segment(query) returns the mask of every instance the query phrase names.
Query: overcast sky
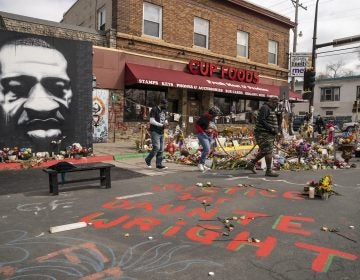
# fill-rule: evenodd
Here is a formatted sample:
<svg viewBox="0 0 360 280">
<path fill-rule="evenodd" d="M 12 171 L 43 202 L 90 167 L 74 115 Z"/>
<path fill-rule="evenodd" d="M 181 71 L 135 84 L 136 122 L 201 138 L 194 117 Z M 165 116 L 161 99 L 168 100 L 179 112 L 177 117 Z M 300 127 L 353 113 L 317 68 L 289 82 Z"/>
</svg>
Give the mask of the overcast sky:
<svg viewBox="0 0 360 280">
<path fill-rule="evenodd" d="M 360 35 L 360 0 L 319 0 L 317 44 L 330 42 L 336 39 L 352 36 Z M 76 0 L 0 0 L 0 10 L 7 12 L 59 22 L 62 18 L 63 13 L 67 11 Z M 325 72 L 327 63 L 336 63 L 341 61 L 346 65 L 342 68 L 352 70 L 360 76 L 360 59 L 355 51 L 360 51 L 360 43 L 356 43 L 334 48 L 332 47 L 321 48 L 317 50 L 318 54 L 317 62 L 317 72 Z M 303 37 L 298 37 L 297 52 L 311 52 L 314 22 L 315 6 L 316 0 L 304 0 L 298 2 L 308 9 L 306 10 L 299 8 L 298 28 L 298 32 L 302 31 Z M 287 17 L 295 22 L 295 8 L 291 0 L 250 0 L 248 1 L 271 10 Z M 291 30 L 290 34 L 291 52 L 292 52 L 293 33 Z M 320 52 L 331 51 L 337 51 L 320 54 Z M 338 54 L 348 52 L 348 54 Z M 345 48 L 348 50 L 340 50 Z"/>
</svg>

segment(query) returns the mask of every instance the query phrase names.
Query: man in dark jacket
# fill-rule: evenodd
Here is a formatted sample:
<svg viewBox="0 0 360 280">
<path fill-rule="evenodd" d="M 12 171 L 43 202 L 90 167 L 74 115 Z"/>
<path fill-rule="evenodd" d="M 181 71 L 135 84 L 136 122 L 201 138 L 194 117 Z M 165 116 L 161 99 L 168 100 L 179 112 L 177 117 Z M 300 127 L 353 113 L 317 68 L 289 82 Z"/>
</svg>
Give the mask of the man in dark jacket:
<svg viewBox="0 0 360 280">
<path fill-rule="evenodd" d="M 316 130 L 320 136 L 322 134 L 322 130 L 325 128 L 325 124 L 323 119 L 322 119 L 321 115 L 318 115 L 318 116 L 315 123 L 316 129 Z"/>
<path fill-rule="evenodd" d="M 248 164 L 246 168 L 250 170 L 255 174 L 257 173 L 255 167 L 256 163 L 265 156 L 266 167 L 266 171 L 265 176 L 276 177 L 279 175 L 273 172 L 271 167 L 272 161 L 273 151 L 275 138 L 279 135 L 279 130 L 277 118 L 275 112 L 279 99 L 273 96 L 271 99 L 260 108 L 255 127 L 254 131 L 256 142 L 259 147 L 259 151 L 257 156 L 252 160 Z"/>
<path fill-rule="evenodd" d="M 155 155 L 156 157 L 156 168 L 161 169 L 167 169 L 167 167 L 162 164 L 163 159 L 164 143 L 164 128 L 168 127 L 168 122 L 166 119 L 167 100 L 165 99 L 160 100 L 160 105 L 153 107 L 150 112 L 150 131 L 152 147 L 152 150 L 145 159 L 145 162 L 148 168 L 151 168 L 151 161 Z"/>
<path fill-rule="evenodd" d="M 204 114 L 197 120 L 195 124 L 195 128 L 197 132 L 197 137 L 201 146 L 202 146 L 202 150 L 200 158 L 198 165 L 199 170 L 203 172 L 209 168 L 204 164 L 207 158 L 210 151 L 211 146 L 217 136 L 217 130 L 214 121 L 215 117 L 221 114 L 220 109 L 216 106 L 212 106 L 214 107 L 209 108 L 208 112 Z"/>
</svg>

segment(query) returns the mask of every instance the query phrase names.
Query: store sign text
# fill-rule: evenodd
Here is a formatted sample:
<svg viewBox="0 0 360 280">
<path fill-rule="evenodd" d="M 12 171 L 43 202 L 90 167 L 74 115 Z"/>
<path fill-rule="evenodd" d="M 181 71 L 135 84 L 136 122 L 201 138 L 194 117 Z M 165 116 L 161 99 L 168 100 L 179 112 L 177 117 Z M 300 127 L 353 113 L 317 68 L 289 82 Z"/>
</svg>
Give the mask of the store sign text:
<svg viewBox="0 0 360 280">
<path fill-rule="evenodd" d="M 237 68 L 225 65 L 218 66 L 217 64 L 213 63 L 205 62 L 193 59 L 189 61 L 189 70 L 191 74 L 197 75 L 208 76 L 210 77 L 217 73 L 221 79 L 226 79 L 249 83 L 257 84 L 259 81 L 259 73 L 254 71 Z"/>
</svg>

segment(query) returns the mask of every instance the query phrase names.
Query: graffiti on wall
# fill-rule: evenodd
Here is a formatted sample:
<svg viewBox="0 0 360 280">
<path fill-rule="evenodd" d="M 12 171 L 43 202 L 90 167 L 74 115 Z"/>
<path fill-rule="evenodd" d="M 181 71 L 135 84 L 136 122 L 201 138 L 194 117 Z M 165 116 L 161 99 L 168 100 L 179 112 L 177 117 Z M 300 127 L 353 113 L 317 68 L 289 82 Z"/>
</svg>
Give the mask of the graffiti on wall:
<svg viewBox="0 0 360 280">
<path fill-rule="evenodd" d="M 93 141 L 97 143 L 106 143 L 108 138 L 108 113 L 109 91 L 101 89 L 95 89 L 93 92 L 92 115 L 93 121 L 92 120 L 93 130 Z"/>
<path fill-rule="evenodd" d="M 66 136 L 65 144 L 69 145 L 78 142 L 91 147 L 91 133 L 86 129 L 91 117 L 92 65 L 92 46 L 90 42 L 78 41 L 0 30 L 0 128 L 1 132 L 0 139 L 0 146 L 12 146 L 29 147 L 36 151 L 50 151 L 52 147 L 51 142 L 59 140 Z"/>
</svg>

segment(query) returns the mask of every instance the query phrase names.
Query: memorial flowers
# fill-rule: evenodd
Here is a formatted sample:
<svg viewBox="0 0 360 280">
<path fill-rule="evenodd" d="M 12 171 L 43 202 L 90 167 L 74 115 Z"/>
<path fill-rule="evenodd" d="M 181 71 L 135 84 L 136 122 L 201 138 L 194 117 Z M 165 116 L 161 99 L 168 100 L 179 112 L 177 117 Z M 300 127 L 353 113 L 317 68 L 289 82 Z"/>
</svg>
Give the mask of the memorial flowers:
<svg viewBox="0 0 360 280">
<path fill-rule="evenodd" d="M 333 184 L 332 177 L 329 175 L 327 175 L 323 177 L 317 182 L 314 181 L 314 180 L 308 183 L 309 188 L 310 187 L 314 187 L 315 189 L 315 194 L 325 200 L 328 199 L 329 196 L 333 194 L 337 194 L 338 196 L 338 193 L 333 190 Z"/>
</svg>

